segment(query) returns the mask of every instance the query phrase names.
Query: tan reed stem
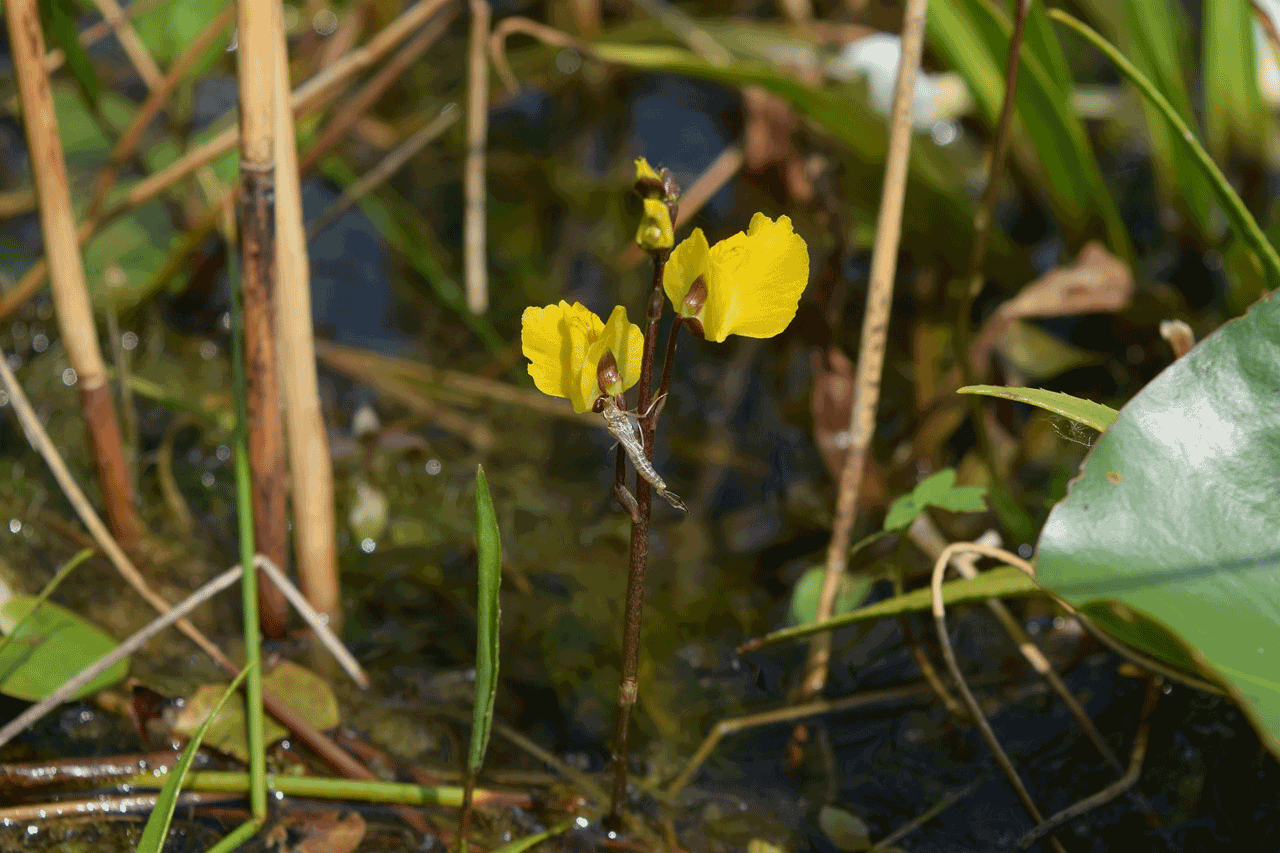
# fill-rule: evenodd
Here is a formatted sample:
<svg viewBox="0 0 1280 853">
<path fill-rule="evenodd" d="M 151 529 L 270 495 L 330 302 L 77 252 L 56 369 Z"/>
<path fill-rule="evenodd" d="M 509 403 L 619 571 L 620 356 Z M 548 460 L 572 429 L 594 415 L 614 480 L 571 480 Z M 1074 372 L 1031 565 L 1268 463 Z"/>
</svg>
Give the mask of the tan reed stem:
<svg viewBox="0 0 1280 853">
<path fill-rule="evenodd" d="M 49 78 L 43 64 L 44 44 L 35 0 L 9 0 L 4 6 L 18 83 L 32 172 L 39 205 L 41 228 L 49 268 L 57 321 L 71 368 L 75 371 L 81 392 L 81 401 L 104 505 L 112 531 L 125 548 L 133 546 L 139 534 L 139 523 L 134 508 L 134 496 L 122 450 L 117 415 L 106 380 L 106 373 L 86 285 L 57 120 L 52 101 Z"/>
<path fill-rule="evenodd" d="M 471 22 L 468 67 L 467 119 L 467 152 L 464 169 L 464 188 L 465 204 L 464 237 L 465 287 L 468 310 L 475 314 L 485 313 L 488 305 L 487 254 L 485 213 L 485 151 L 488 120 L 489 63 L 486 49 L 489 37 L 491 14 L 487 0 L 469 0 L 472 18 Z"/>
</svg>

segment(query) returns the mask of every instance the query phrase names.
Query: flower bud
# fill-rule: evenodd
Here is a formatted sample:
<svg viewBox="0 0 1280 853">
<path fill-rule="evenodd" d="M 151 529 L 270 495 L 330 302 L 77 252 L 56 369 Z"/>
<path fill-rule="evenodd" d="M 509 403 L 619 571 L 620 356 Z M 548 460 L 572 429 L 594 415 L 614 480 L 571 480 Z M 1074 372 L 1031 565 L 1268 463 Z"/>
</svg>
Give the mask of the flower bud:
<svg viewBox="0 0 1280 853">
<path fill-rule="evenodd" d="M 663 176 L 649 165 L 646 159 L 642 157 L 635 160 L 636 171 L 635 190 L 640 197 L 645 199 L 665 195 L 665 189 Z"/>
<path fill-rule="evenodd" d="M 644 212 L 636 236 L 636 242 L 645 252 L 653 252 L 672 248 L 674 244 L 674 229 L 669 207 L 665 202 L 657 198 L 644 198 Z"/>
</svg>

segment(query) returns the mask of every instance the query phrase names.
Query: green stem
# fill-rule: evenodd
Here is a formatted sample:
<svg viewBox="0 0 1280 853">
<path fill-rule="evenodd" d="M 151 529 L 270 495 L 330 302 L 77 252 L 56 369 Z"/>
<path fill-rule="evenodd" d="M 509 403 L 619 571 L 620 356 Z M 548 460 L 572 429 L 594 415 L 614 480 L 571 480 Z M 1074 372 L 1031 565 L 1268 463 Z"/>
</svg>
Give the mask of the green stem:
<svg viewBox="0 0 1280 853">
<path fill-rule="evenodd" d="M 254 534 L 251 477 L 248 449 L 247 388 L 243 312 L 237 263 L 228 263 L 228 269 L 232 324 L 232 369 L 237 411 L 235 469 L 240 562 L 242 566 L 242 609 L 245 651 L 245 665 L 249 670 L 245 686 L 250 779 L 249 794 L 251 813 L 257 822 L 266 818 L 267 808 L 262 669 L 261 664 L 255 539 Z"/>
<path fill-rule="evenodd" d="M 463 800 L 463 789 L 458 786 L 425 786 L 405 783 L 373 782 L 341 778 L 280 776 L 265 777 L 271 789 L 287 796 L 310 797 L 321 799 L 347 799 L 373 803 L 424 806 L 457 807 Z M 188 774 L 183 786 L 183 790 L 241 793 L 250 788 L 250 775 L 243 772 L 194 771 Z M 122 784 L 143 788 L 156 788 L 163 779 L 150 774 L 140 774 L 124 780 Z M 472 794 L 477 804 L 503 798 L 495 792 L 477 788 Z"/>
</svg>

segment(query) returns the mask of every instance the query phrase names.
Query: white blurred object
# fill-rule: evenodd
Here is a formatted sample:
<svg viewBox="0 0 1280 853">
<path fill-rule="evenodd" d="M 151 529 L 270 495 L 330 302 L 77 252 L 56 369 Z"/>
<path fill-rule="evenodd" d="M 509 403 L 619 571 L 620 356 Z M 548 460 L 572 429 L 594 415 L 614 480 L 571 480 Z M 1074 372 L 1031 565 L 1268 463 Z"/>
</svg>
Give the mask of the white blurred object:
<svg viewBox="0 0 1280 853">
<path fill-rule="evenodd" d="M 1257 64 L 1258 84 L 1265 101 L 1274 108 L 1280 102 L 1280 69 L 1277 65 L 1276 55 L 1261 25 L 1255 19 L 1252 23 Z M 1256 0 L 1256 5 L 1272 22 L 1280 30 L 1280 0 Z"/>
<path fill-rule="evenodd" d="M 901 52 L 900 38 L 895 34 L 877 33 L 847 44 L 839 56 L 828 64 L 826 71 L 831 77 L 847 81 L 865 75 L 872 106 L 883 115 L 890 115 Z M 954 73 L 932 74 L 921 72 L 916 76 L 912 120 L 913 128 L 918 131 L 932 131 L 937 123 L 951 121 L 972 109 L 972 98 L 960 77 Z"/>
</svg>

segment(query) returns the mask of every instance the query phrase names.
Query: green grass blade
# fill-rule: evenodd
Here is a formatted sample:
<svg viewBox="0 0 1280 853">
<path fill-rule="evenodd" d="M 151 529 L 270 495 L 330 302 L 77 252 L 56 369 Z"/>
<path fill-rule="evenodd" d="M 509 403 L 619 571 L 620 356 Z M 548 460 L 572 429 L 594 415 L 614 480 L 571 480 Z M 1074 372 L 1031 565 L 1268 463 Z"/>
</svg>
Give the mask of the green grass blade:
<svg viewBox="0 0 1280 853">
<path fill-rule="evenodd" d="M 173 770 L 169 775 L 158 796 L 156 804 L 146 824 L 136 849 L 136 853 L 162 853 L 180 790 L 203 739 L 224 705 L 235 692 L 241 682 L 253 667 L 249 666 L 242 670 L 230 684 L 203 723 L 188 742 Z"/>
<path fill-rule="evenodd" d="M 239 551 L 242 568 L 242 613 L 245 649 L 245 668 L 250 673 L 246 683 L 246 724 L 249 748 L 250 806 L 254 819 L 261 822 L 266 816 L 266 779 L 262 674 L 260 665 L 261 655 L 257 586 L 258 572 L 254 564 L 256 553 L 252 500 L 252 486 L 248 446 L 247 386 L 243 304 L 240 286 L 240 257 L 230 257 L 227 265 L 232 323 L 232 346 L 231 359 L 237 418 L 234 454 Z"/>
<path fill-rule="evenodd" d="M 1269 283 L 1270 288 L 1280 287 L 1280 257 L 1246 207 L 1191 129 L 1161 92 L 1122 54 L 1099 34 L 1082 22 L 1059 9 L 1052 9 L 1048 14 L 1055 20 L 1070 27 L 1100 49 L 1161 113 L 1168 124 L 1175 129 L 1191 153 L 1198 168 L 1206 175 L 1226 213 L 1233 229 L 1255 256 Z"/>
<path fill-rule="evenodd" d="M 1033 3 L 1028 15 L 1027 34 L 1021 52 L 1022 67 L 1016 97 L 1019 126 L 1015 126 L 1012 152 L 1021 169 L 1043 182 L 1050 202 L 1061 224 L 1070 232 L 1086 233 L 1098 219 L 1114 251 L 1125 258 L 1133 255 L 1125 227 L 1104 180 L 1083 125 L 1075 111 L 1069 78 L 1059 79 L 1066 66 L 1059 44 L 1044 20 L 1042 6 Z M 987 0 L 937 0 L 929 6 L 929 33 L 931 42 L 966 81 L 986 121 L 994 125 L 1003 100 L 1008 46 L 1013 23 Z"/>
<path fill-rule="evenodd" d="M 522 853 L 551 838 L 567 831 L 575 825 L 573 820 L 562 822 L 546 830 L 509 843 L 493 851 L 493 853 Z"/>
<path fill-rule="evenodd" d="M 1042 389 L 981 385 L 960 387 L 956 393 L 992 396 L 1029 404 L 1086 425 L 1101 432 L 1113 423 L 1119 412 L 1101 404 L 1062 393 Z"/>
<path fill-rule="evenodd" d="M 783 642 L 798 640 L 823 631 L 830 631 L 864 621 L 929 610 L 931 606 L 931 591 L 927 586 L 859 609 L 825 621 L 776 631 L 748 642 L 739 651 L 750 651 Z M 1012 566 L 1000 566 L 982 573 L 974 580 L 956 579 L 942 584 L 943 600 L 947 606 L 994 597 L 1026 596 L 1040 591 L 1035 583 L 1020 570 Z"/>
<path fill-rule="evenodd" d="M 1226 2 L 1219 1 L 1204 4 L 1202 34 L 1204 123 L 1207 148 L 1218 160 L 1225 160 L 1233 143 L 1241 150 L 1255 159 L 1263 158 L 1267 131 L 1266 119 L 1269 114 L 1259 90 L 1251 4 L 1245 0 Z"/>
<path fill-rule="evenodd" d="M 476 534 L 479 566 L 478 579 L 476 673 L 476 692 L 473 715 L 473 724 L 467 766 L 469 776 L 474 777 L 481 767 L 489 740 L 496 694 L 499 663 L 499 629 L 500 617 L 499 592 L 501 577 L 501 549 L 499 531 L 487 481 L 482 466 L 476 466 Z"/>
</svg>

